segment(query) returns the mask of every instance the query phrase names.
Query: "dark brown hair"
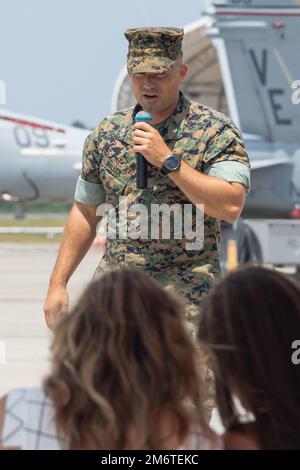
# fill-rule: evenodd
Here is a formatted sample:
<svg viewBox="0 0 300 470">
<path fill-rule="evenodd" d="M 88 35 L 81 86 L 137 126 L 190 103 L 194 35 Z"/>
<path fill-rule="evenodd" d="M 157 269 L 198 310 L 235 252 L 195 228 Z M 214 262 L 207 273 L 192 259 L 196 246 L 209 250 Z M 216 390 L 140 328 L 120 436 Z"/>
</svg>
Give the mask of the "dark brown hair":
<svg viewBox="0 0 300 470">
<path fill-rule="evenodd" d="M 70 449 L 124 449 L 134 445 L 128 437 L 132 430 L 139 438 L 140 448 L 160 449 L 163 443 L 159 441 L 157 427 L 161 412 L 170 412 L 176 419 L 177 428 L 173 430 L 183 440 L 188 432 L 191 416 L 191 410 L 187 402 L 201 415 L 200 386 L 194 345 L 185 330 L 183 322 L 183 305 L 142 272 L 127 270 L 116 270 L 105 274 L 100 280 L 94 282 L 88 287 L 75 308 L 58 325 L 52 347 L 52 372 L 45 382 L 45 391 L 55 404 L 57 428 L 70 438 Z"/>
<path fill-rule="evenodd" d="M 279 272 L 267 268 L 246 266 L 226 276 L 202 302 L 198 337 L 203 346 L 208 347 L 211 353 L 212 365 L 216 378 L 217 403 L 223 424 L 227 430 L 233 429 L 235 424 L 240 422 L 239 413 L 232 398 L 234 392 L 239 397 L 246 410 L 254 415 L 255 421 L 251 427 L 255 430 L 255 437 L 261 448 L 268 449 L 300 449 L 300 365 L 294 365 L 291 358 L 293 353 L 292 344 L 295 339 L 300 339 L 300 288 L 298 284 Z"/>
</svg>

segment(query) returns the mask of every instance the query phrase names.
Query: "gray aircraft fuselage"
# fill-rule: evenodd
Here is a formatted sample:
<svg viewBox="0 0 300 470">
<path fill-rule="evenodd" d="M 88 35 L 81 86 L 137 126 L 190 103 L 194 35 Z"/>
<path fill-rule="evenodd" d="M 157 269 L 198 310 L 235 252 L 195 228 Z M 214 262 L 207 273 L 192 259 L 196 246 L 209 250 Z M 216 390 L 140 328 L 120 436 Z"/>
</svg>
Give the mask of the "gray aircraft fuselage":
<svg viewBox="0 0 300 470">
<path fill-rule="evenodd" d="M 230 115 L 242 131 L 251 162 L 251 190 L 247 198 L 243 214 L 247 217 L 287 217 L 296 204 L 300 204 L 300 50 L 299 46 L 300 32 L 300 6 L 296 1 L 258 0 L 229 0 L 215 5 L 210 15 L 215 23 L 207 32 L 205 37 L 210 37 L 219 60 L 222 79 Z M 0 108 L 0 193 L 25 200 L 37 196 L 39 201 L 60 202 L 72 202 L 76 181 L 80 172 L 83 141 L 90 131 L 53 123 L 8 112 Z"/>
<path fill-rule="evenodd" d="M 214 6 L 214 29 L 209 33 L 217 49 L 230 113 L 243 133 L 251 164 L 252 189 L 247 198 L 243 215 L 258 217 L 287 217 L 296 204 L 300 204 L 300 50 L 299 46 L 300 32 L 300 3 L 292 0 L 229 0 Z"/>
<path fill-rule="evenodd" d="M 0 194 L 11 195 L 14 200 L 30 200 L 35 198 L 42 202 L 68 202 L 72 201 L 77 178 L 80 173 L 83 142 L 90 131 L 53 123 L 35 118 L 20 115 L 0 109 Z M 38 190 L 38 194 L 35 195 L 34 187 L 30 186 L 31 181 Z"/>
</svg>

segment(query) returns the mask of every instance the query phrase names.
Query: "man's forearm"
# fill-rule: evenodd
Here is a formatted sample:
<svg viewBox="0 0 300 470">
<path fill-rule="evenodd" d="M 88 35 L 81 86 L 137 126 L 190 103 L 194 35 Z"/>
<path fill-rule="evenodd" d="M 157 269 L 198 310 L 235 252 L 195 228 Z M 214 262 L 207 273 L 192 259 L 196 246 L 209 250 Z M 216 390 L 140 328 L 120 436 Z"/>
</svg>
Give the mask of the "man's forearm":
<svg viewBox="0 0 300 470">
<path fill-rule="evenodd" d="M 224 220 L 232 223 L 239 215 L 243 206 L 245 195 L 245 189 L 238 183 L 231 183 L 212 176 L 206 175 L 196 170 L 183 160 L 179 171 L 170 174 L 170 177 L 173 181 L 183 192 L 193 204 L 204 204 L 204 212 L 208 215 L 220 220 Z"/>
<path fill-rule="evenodd" d="M 80 209 L 78 204 L 74 204 L 67 221 L 56 262 L 50 279 L 50 285 L 66 286 L 69 279 L 89 249 L 95 237 L 98 219 L 89 216 Z"/>
</svg>

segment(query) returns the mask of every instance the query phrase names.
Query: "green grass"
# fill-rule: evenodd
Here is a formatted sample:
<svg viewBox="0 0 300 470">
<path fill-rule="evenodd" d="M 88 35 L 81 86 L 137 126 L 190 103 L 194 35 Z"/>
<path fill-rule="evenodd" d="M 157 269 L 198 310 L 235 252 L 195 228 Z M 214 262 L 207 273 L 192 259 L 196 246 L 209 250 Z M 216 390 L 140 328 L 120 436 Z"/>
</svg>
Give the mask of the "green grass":
<svg viewBox="0 0 300 470">
<path fill-rule="evenodd" d="M 65 219 L 57 218 L 58 219 L 52 218 L 40 218 L 35 219 L 27 218 L 23 219 L 3 218 L 1 216 L 0 221 L 0 227 L 59 227 L 64 226 L 66 221 Z"/>
<path fill-rule="evenodd" d="M 58 244 L 63 236 L 60 234 L 56 234 L 49 238 L 45 235 L 41 234 L 0 234 L 0 243 L 22 243 L 43 244 L 45 243 L 50 244 L 48 243 Z"/>
<path fill-rule="evenodd" d="M 49 213 L 68 213 L 72 207 L 72 203 L 41 203 L 35 202 L 31 203 L 29 202 L 25 204 L 25 209 L 27 214 L 38 214 L 45 213 L 46 216 L 48 212 Z M 15 203 L 0 202 L 0 214 L 10 214 L 14 212 L 15 207 Z"/>
<path fill-rule="evenodd" d="M 0 227 L 62 227 L 66 224 L 66 219 L 62 218 L 52 218 L 43 217 L 34 219 L 30 218 L 21 219 L 7 218 L 0 217 Z M 62 237 L 62 234 L 53 234 L 53 236 L 47 236 L 47 234 L 33 234 L 29 233 L 13 234 L 14 233 L 2 234 L 0 232 L 0 243 L 29 243 L 38 244 L 51 243 L 55 244 L 59 243 Z"/>
</svg>

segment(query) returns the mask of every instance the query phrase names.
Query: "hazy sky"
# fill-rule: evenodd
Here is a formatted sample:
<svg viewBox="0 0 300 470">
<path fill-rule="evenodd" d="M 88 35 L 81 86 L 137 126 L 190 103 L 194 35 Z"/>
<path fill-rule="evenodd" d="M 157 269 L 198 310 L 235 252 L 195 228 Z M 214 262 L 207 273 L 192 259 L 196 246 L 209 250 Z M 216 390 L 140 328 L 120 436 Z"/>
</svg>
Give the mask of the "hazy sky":
<svg viewBox="0 0 300 470">
<path fill-rule="evenodd" d="M 123 0 L 52 0 L 48 2 L 39 0 L 0 0 L 0 80 L 5 80 L 6 90 L 6 105 L 1 108 L 65 123 L 78 119 L 92 127 L 106 114 L 110 112 L 111 98 L 115 81 L 126 60 L 127 42 L 123 34 L 127 28 L 141 26 L 183 26 L 198 19 L 205 4 L 205 0 Z"/>
</svg>

